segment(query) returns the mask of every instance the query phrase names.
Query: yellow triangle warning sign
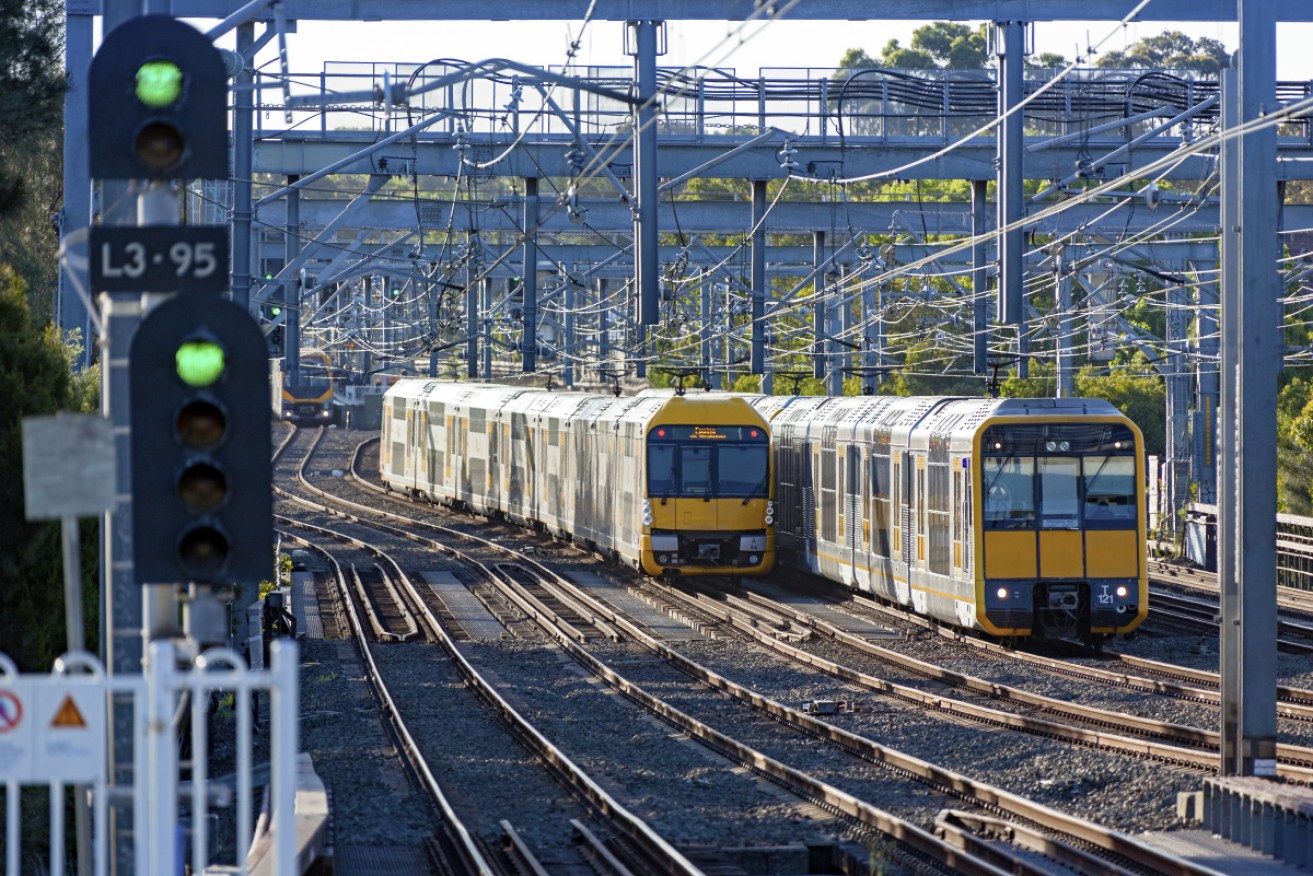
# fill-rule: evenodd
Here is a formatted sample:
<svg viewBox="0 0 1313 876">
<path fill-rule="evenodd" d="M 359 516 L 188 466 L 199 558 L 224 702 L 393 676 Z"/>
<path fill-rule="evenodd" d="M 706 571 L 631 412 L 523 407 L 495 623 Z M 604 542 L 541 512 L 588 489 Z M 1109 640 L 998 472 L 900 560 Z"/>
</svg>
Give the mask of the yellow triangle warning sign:
<svg viewBox="0 0 1313 876">
<path fill-rule="evenodd" d="M 71 695 L 66 695 L 63 702 L 51 723 L 51 728 L 64 727 L 87 728 L 86 722 L 76 705 Z"/>
</svg>

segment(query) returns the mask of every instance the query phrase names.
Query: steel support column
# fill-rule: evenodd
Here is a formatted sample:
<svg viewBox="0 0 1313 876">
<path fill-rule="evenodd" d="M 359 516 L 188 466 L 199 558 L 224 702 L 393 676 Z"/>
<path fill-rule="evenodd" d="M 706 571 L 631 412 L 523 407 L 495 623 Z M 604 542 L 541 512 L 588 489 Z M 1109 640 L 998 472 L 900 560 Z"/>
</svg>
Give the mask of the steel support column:
<svg viewBox="0 0 1313 876">
<path fill-rule="evenodd" d="M 1268 127 L 1231 140 L 1223 160 L 1224 236 L 1223 338 L 1238 338 L 1234 387 L 1224 349 L 1222 433 L 1234 436 L 1235 479 L 1223 479 L 1219 491 L 1225 526 L 1219 543 L 1229 555 L 1222 569 L 1222 748 L 1222 774 L 1271 776 L 1275 774 L 1276 706 L 1276 578 L 1275 574 L 1276 390 L 1284 351 L 1279 300 L 1281 286 L 1276 269 L 1277 202 L 1275 128 Z M 1240 124 L 1257 122 L 1275 107 L 1275 8 L 1273 0 L 1237 0 L 1240 29 L 1239 69 L 1232 82 L 1238 83 L 1239 110 L 1223 111 Z"/>
<path fill-rule="evenodd" d="M 813 378 L 824 379 L 826 370 L 826 337 L 824 316 L 825 310 L 824 296 L 826 291 L 824 270 L 826 233 L 822 230 L 815 230 L 813 234 L 813 271 L 812 322 L 814 342 L 813 347 Z"/>
<path fill-rule="evenodd" d="M 987 365 L 989 330 L 988 322 L 989 304 L 986 294 L 988 281 L 987 261 L 989 246 L 984 236 L 988 228 L 987 182 L 983 179 L 971 182 L 971 228 L 974 241 L 971 249 L 972 265 L 972 293 L 973 357 L 974 373 L 978 375 L 988 375 Z"/>
<path fill-rule="evenodd" d="M 752 180 L 752 198 L 751 275 L 750 279 L 751 293 L 751 340 L 750 373 L 756 375 L 765 374 L 766 333 L 765 304 L 768 281 L 766 275 L 766 236 L 764 226 L 766 207 L 766 180 Z"/>
<path fill-rule="evenodd" d="M 529 177 L 524 180 L 525 188 L 523 212 L 524 238 L 522 280 L 523 302 L 522 310 L 523 326 L 521 347 L 523 373 L 536 372 L 537 337 L 536 332 L 537 310 L 537 230 L 539 209 L 538 196 L 538 178 Z"/>
<path fill-rule="evenodd" d="M 90 297 L 89 269 L 85 267 L 88 250 L 85 238 L 75 243 L 67 242 L 71 234 L 89 228 L 92 211 L 92 193 L 89 172 L 88 102 L 87 76 L 92 53 L 94 16 L 70 12 L 66 3 L 65 25 L 66 29 L 65 66 L 67 81 L 64 104 L 63 161 L 63 203 L 60 215 L 60 238 L 67 247 L 66 256 L 59 263 L 59 294 L 53 317 L 62 331 L 81 330 L 83 349 L 80 367 L 91 365 L 94 348 L 89 310 L 89 300 L 78 293 L 79 287 Z M 109 637 L 101 637 L 102 646 Z"/>
<path fill-rule="evenodd" d="M 1019 223 L 1025 210 L 1022 166 L 1024 141 L 1023 112 L 1009 114 L 1000 124 L 997 132 L 998 154 L 998 226 L 1004 228 Z M 1025 335 L 1024 288 L 1024 240 L 1022 228 L 1018 226 L 1003 232 L 1000 248 L 999 303 L 999 322 L 1016 329 L 1019 353 L 1024 353 L 1022 341 Z M 999 91 L 998 108 L 1000 116 L 1018 105 L 1024 97 L 1024 47 L 1026 23 L 1018 21 L 996 22 Z M 1026 376 L 1028 372 L 1024 355 L 1019 362 L 1019 375 Z"/>
<path fill-rule="evenodd" d="M 253 186 L 252 165 L 253 154 L 254 94 L 250 87 L 253 82 L 251 59 L 246 56 L 254 44 L 254 24 L 249 22 L 237 26 L 237 52 L 242 55 L 243 65 L 233 82 L 234 98 L 233 121 L 233 208 L 231 234 L 232 272 L 231 289 L 233 301 L 244 308 L 249 307 L 252 280 L 251 271 L 251 241 L 253 214 Z"/>
<path fill-rule="evenodd" d="M 1186 289 L 1179 284 L 1166 288 L 1166 338 L 1169 352 L 1167 358 L 1166 397 L 1167 451 L 1165 487 L 1166 508 L 1160 509 L 1168 515 L 1162 530 L 1176 540 L 1183 524 L 1178 514 L 1188 500 L 1190 451 L 1188 442 L 1189 402 L 1191 374 L 1187 371 L 1185 349 L 1188 340 L 1186 333 Z"/>
<path fill-rule="evenodd" d="M 284 370 L 288 385 L 298 385 L 300 381 L 300 271 L 286 272 L 282 284 L 285 315 L 284 340 Z M 286 208 L 286 222 L 284 239 L 285 249 L 285 265 L 292 265 L 301 251 L 302 243 L 299 212 L 300 200 L 300 189 L 293 188 L 287 193 Z M 300 178 L 296 175 L 289 175 L 287 179 L 289 187 Z"/>
<path fill-rule="evenodd" d="M 657 146 L 657 88 L 657 32 L 660 22 L 649 20 L 629 22 L 635 45 L 635 82 L 640 103 L 635 115 L 634 177 L 637 200 L 635 238 L 637 254 L 637 290 L 639 301 L 639 327 L 656 325 L 659 320 L 658 239 L 657 211 L 658 193 Z"/>
<path fill-rule="evenodd" d="M 1059 266 L 1057 277 L 1057 337 L 1056 341 L 1057 361 L 1057 398 L 1069 398 L 1074 396 L 1073 377 L 1073 348 L 1072 281 L 1069 268 L 1065 263 Z"/>
<path fill-rule="evenodd" d="M 1198 485 L 1198 502 L 1216 504 L 1218 500 L 1217 461 L 1217 419 L 1219 400 L 1219 372 L 1218 367 L 1220 348 L 1218 307 L 1219 299 L 1217 285 L 1209 283 L 1201 283 L 1195 287 L 1196 336 L 1198 343 L 1196 360 L 1197 406 L 1193 426 L 1193 448 L 1192 477 Z"/>
</svg>

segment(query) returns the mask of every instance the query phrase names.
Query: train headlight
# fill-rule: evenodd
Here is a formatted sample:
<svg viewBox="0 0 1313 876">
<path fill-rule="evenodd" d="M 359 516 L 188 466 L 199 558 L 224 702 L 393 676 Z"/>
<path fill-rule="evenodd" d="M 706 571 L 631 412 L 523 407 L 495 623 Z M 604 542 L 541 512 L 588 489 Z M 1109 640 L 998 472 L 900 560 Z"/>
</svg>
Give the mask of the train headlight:
<svg viewBox="0 0 1313 876">
<path fill-rule="evenodd" d="M 1065 452 L 1070 450 L 1070 441 L 1060 441 L 1059 444 L 1059 451 Z"/>
<path fill-rule="evenodd" d="M 767 514 L 764 519 L 765 524 L 768 526 L 773 525 L 774 521 L 773 515 Z"/>
<path fill-rule="evenodd" d="M 1116 593 L 1117 597 L 1121 598 L 1125 598 L 1129 595 L 1129 590 L 1124 584 L 1116 589 Z"/>
<path fill-rule="evenodd" d="M 668 565 L 670 558 L 668 554 L 660 554 L 657 558 L 659 563 L 662 565 Z"/>
<path fill-rule="evenodd" d="M 649 527 L 653 524 L 653 518 L 651 514 L 645 514 L 642 519 L 643 525 Z"/>
<path fill-rule="evenodd" d="M 760 559 L 758 555 L 754 554 L 751 554 L 748 559 L 750 565 L 755 565 L 759 563 Z"/>
<path fill-rule="evenodd" d="M 999 587 L 996 593 L 997 597 L 1001 600 L 1005 600 L 1008 598 L 1009 592 L 1006 587 Z"/>
<path fill-rule="evenodd" d="M 1057 442 L 1053 441 L 1047 441 L 1045 447 L 1046 451 L 1053 452 L 1057 450 L 1058 448 Z"/>
</svg>

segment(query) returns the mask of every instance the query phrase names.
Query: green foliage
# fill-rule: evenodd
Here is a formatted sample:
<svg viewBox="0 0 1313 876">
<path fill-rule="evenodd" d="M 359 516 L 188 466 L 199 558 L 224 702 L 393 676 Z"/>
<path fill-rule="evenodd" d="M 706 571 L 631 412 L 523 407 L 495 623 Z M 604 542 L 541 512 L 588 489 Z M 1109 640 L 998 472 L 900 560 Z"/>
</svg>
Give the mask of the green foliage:
<svg viewBox="0 0 1313 876">
<path fill-rule="evenodd" d="M 1309 516 L 1313 514 L 1313 481 L 1309 474 L 1313 469 L 1313 380 L 1298 376 L 1289 380 L 1279 393 L 1277 405 L 1278 447 L 1278 510 L 1287 513 Z"/>
<path fill-rule="evenodd" d="M 1075 380 L 1075 389 L 1078 396 L 1089 398 L 1101 398 L 1110 402 L 1139 426 L 1143 434 L 1146 453 L 1162 456 L 1165 452 L 1166 439 L 1165 384 L 1140 353 L 1136 353 L 1131 367 L 1121 368 L 1110 374 L 1100 374 L 1090 365 L 1078 371 Z"/>
<path fill-rule="evenodd" d="M 864 49 L 850 48 L 843 54 L 838 66 L 843 69 L 856 69 L 877 67 L 926 70 L 937 69 L 976 70 L 986 68 L 990 61 L 985 25 L 974 29 L 967 25 L 948 21 L 936 21 L 915 29 L 909 46 L 904 48 L 896 38 L 887 42 L 879 59 L 871 57 Z"/>
<path fill-rule="evenodd" d="M 1048 52 L 1044 52 L 1026 57 L 1025 62 L 1027 67 L 1034 69 L 1058 69 L 1065 68 L 1069 62 L 1064 56 L 1054 53 Z"/>
<path fill-rule="evenodd" d="M 1206 73 L 1215 73 L 1228 63 L 1229 57 L 1224 45 L 1219 41 L 1206 37 L 1194 40 L 1179 31 L 1166 31 L 1157 35 L 1143 38 L 1125 50 L 1116 50 L 1108 52 L 1098 59 L 1096 66 L 1114 68 L 1193 70 Z"/>
<path fill-rule="evenodd" d="M 66 86 L 63 71 L 63 3 L 53 0 L 0 0 L 0 119 L 4 120 L 0 127 L 0 262 L 8 263 L 25 279 L 38 322 L 49 321 L 52 311 L 50 290 L 55 277 L 57 234 L 50 218 L 57 212 L 62 193 L 62 97 Z"/>
<path fill-rule="evenodd" d="M 90 402 L 88 396 L 76 397 L 70 386 L 68 359 L 70 354 L 54 330 L 38 331 L 31 319 L 25 284 L 12 268 L 0 263 L 0 400 L 0 469 L 12 475 L 0 480 L 0 582 L 0 639 L 6 652 L 26 671 L 48 671 L 54 659 L 65 650 L 63 581 L 59 524 L 52 522 L 30 523 L 25 520 L 22 468 L 21 425 L 22 417 L 51 414 Z M 98 606 L 95 521 L 87 521 L 82 530 L 83 558 L 83 610 L 88 648 L 95 652 Z"/>
</svg>

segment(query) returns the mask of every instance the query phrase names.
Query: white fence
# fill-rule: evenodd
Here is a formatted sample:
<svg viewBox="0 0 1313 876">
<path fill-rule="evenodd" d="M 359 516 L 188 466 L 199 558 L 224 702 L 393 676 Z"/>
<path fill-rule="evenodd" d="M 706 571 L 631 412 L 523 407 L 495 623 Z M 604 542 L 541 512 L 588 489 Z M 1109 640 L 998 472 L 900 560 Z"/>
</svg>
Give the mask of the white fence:
<svg viewBox="0 0 1313 876">
<path fill-rule="evenodd" d="M 189 660 L 172 641 L 150 643 L 144 676 L 107 676 L 97 658 L 81 652 L 60 657 L 50 675 L 19 674 L 11 660 L 0 654 L 0 780 L 6 784 L 5 867 L 7 876 L 20 876 L 22 853 L 20 788 L 25 785 L 44 785 L 50 788 L 48 871 L 52 876 L 65 874 L 65 790 L 70 784 L 87 789 L 92 811 L 88 827 L 95 876 L 108 876 L 110 865 L 109 801 L 130 795 L 133 809 L 133 855 L 135 876 L 180 876 L 184 870 L 186 834 L 190 827 L 191 871 L 199 875 L 214 865 L 229 873 L 246 874 L 253 833 L 253 692 L 269 693 L 272 861 L 262 860 L 259 870 L 287 876 L 297 872 L 295 806 L 298 736 L 298 646 L 291 640 L 271 642 L 271 669 L 251 670 L 240 656 L 228 648 L 211 649 Z M 209 861 L 209 819 L 212 791 L 208 768 L 207 713 L 211 692 L 232 691 L 236 718 L 236 861 Z M 135 785 L 127 789 L 110 784 L 108 757 L 109 716 L 124 703 L 131 703 Z M 180 763 L 177 742 L 187 709 L 191 715 L 190 824 L 179 823 Z"/>
</svg>

